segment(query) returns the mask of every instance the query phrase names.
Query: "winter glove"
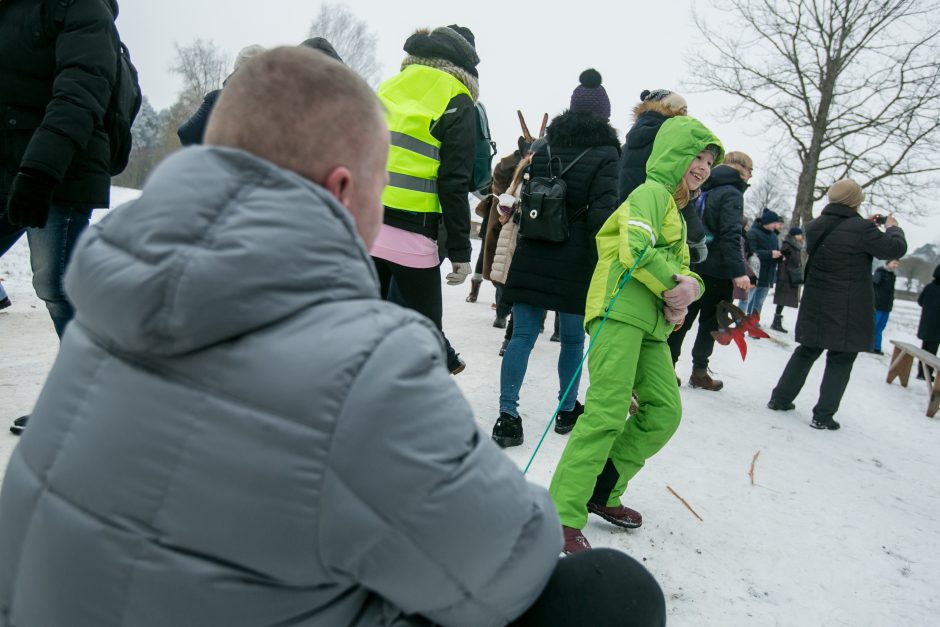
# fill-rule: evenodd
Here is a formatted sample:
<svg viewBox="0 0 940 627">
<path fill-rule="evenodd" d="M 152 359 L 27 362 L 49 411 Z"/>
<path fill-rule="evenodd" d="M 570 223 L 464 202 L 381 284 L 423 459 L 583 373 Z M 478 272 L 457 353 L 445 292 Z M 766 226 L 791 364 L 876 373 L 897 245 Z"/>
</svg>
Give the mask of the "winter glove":
<svg viewBox="0 0 940 627">
<path fill-rule="evenodd" d="M 56 182 L 47 176 L 33 172 L 19 171 L 14 178 L 9 193 L 7 207 L 7 220 L 14 226 L 41 228 L 46 224 Z"/>
<path fill-rule="evenodd" d="M 688 307 L 674 308 L 668 305 L 664 306 L 664 315 L 668 323 L 675 325 L 677 329 L 680 328 L 683 323 L 688 311 Z"/>
<path fill-rule="evenodd" d="M 688 245 L 690 253 L 690 263 L 697 264 L 704 262 L 707 259 L 708 251 L 705 238 L 703 238 L 696 242 L 688 242 Z"/>
<path fill-rule="evenodd" d="M 685 309 L 699 297 L 699 286 L 697 281 L 691 277 L 684 275 L 673 275 L 673 279 L 677 282 L 677 286 L 663 293 L 663 299 L 668 307 L 679 310 Z"/>
<path fill-rule="evenodd" d="M 471 264 L 468 262 L 452 262 L 452 272 L 446 274 L 447 284 L 453 286 L 462 284 L 471 273 Z"/>
</svg>

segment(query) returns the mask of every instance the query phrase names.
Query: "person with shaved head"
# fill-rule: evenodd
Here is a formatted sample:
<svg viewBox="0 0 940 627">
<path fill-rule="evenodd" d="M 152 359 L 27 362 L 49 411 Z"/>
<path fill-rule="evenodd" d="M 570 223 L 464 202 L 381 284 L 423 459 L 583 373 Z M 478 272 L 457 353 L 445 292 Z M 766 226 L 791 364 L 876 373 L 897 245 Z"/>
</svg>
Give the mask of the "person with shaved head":
<svg viewBox="0 0 940 627">
<path fill-rule="evenodd" d="M 617 587 L 605 608 L 621 613 L 632 594 L 645 600 L 627 607 L 639 618 L 664 610 L 661 592 L 651 576 L 626 555 L 606 550 L 581 561 L 557 560 L 562 541 L 557 515 L 545 490 L 526 482 L 521 472 L 476 426 L 471 408 L 442 366 L 445 348 L 435 326 L 422 315 L 382 300 L 369 250 L 381 224 L 389 138 L 380 103 L 364 81 L 340 63 L 310 49 L 278 48 L 251 59 L 229 80 L 208 123 L 205 146 L 183 149 L 158 166 L 138 199 L 117 209 L 91 228 L 77 245 L 65 288 L 77 311 L 20 445 L 14 450 L 0 493 L 0 626 L 224 625 L 228 626 L 396 625 L 613 624 L 595 620 L 586 591 L 603 577 Z M 560 603 L 578 617 L 547 623 Z"/>
</svg>

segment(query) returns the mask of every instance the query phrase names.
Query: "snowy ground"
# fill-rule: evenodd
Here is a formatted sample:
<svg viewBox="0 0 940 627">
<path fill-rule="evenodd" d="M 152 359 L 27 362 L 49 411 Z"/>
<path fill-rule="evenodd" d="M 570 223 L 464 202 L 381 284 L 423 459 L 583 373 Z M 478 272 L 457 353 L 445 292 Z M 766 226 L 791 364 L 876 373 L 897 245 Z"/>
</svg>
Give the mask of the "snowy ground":
<svg viewBox="0 0 940 627">
<path fill-rule="evenodd" d="M 644 513 L 644 527 L 623 532 L 593 517 L 584 532 L 595 546 L 617 547 L 642 560 L 660 581 L 666 595 L 671 626 L 916 626 L 937 624 L 940 613 L 940 481 L 936 463 L 940 442 L 940 421 L 925 417 L 927 397 L 919 381 L 907 389 L 884 383 L 889 358 L 860 354 L 838 418 L 844 426 L 839 432 L 819 432 L 808 427 L 823 367 L 819 362 L 793 412 L 773 413 L 764 406 L 793 346 L 791 336 L 753 342 L 744 364 L 733 347 L 717 347 L 712 367 L 726 388 L 718 394 L 682 387 L 685 416 L 677 435 L 632 482 L 624 502 Z M 45 308 L 31 290 L 25 241 L 0 260 L 0 274 L 15 306 L 0 313 L 0 389 L 4 421 L 30 411 L 58 346 Z M 493 288 L 485 283 L 478 304 L 464 303 L 469 286 L 445 287 L 445 331 L 469 366 L 456 380 L 475 409 L 480 427 L 489 434 L 496 417 L 502 331 L 491 327 Z M 506 452 L 521 468 L 528 460 L 554 408 L 557 389 L 555 362 L 560 345 L 548 342 L 548 332 L 535 346 L 521 400 L 527 442 Z M 550 432 L 530 472 L 531 480 L 547 486 L 567 438 Z M 912 341 L 919 311 L 913 303 L 899 302 L 885 337 Z M 4 431 L 0 436 L 0 474 L 17 439 Z M 700 522 L 667 489 L 670 485 L 704 520 Z M 691 367 L 685 354 L 678 372 L 686 380 Z M 747 473 L 757 452 L 754 487 Z M 787 309 L 785 327 L 793 326 L 796 312 Z M 765 326 L 773 310 L 768 302 Z"/>
</svg>

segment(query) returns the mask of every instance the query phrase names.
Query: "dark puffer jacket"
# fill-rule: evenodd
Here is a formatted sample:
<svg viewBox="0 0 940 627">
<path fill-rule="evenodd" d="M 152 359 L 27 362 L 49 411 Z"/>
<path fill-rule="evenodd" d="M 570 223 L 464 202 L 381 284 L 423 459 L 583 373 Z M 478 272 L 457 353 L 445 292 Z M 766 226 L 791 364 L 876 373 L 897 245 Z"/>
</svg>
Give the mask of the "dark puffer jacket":
<svg viewBox="0 0 940 627">
<path fill-rule="evenodd" d="M 666 120 L 680 113 L 658 101 L 649 101 L 638 104 L 634 109 L 634 125 L 627 134 L 619 164 L 618 191 L 618 206 L 623 203 L 632 191 L 646 180 L 646 164 L 652 152 L 653 143 L 660 128 Z"/>
<path fill-rule="evenodd" d="M 594 236 L 616 207 L 617 179 L 617 165 L 620 154 L 616 132 L 606 121 L 589 112 L 567 112 L 554 119 L 547 129 L 547 137 L 553 158 L 560 159 L 563 169 L 588 147 L 592 148 L 563 176 L 567 186 L 566 204 L 570 223 L 570 238 L 564 243 L 541 242 L 520 237 L 515 253 L 504 293 L 505 302 L 527 304 L 551 310 L 583 315 L 587 293 L 597 259 L 597 251 Z M 548 152 L 543 148 L 534 154 L 530 172 L 533 177 L 548 176 Z M 553 165 L 554 174 L 559 174 L 557 159 Z"/>
<path fill-rule="evenodd" d="M 796 327 L 796 340 L 803 345 L 844 352 L 862 352 L 870 349 L 874 338 L 874 298 L 870 271 L 873 258 L 884 259 L 900 258 L 906 252 L 907 246 L 903 231 L 898 227 L 889 227 L 882 233 L 872 221 L 862 218 L 855 209 L 843 205 L 829 204 L 818 217 L 805 227 L 806 245 L 810 255 L 805 271 L 806 281 Z M 818 238 L 834 223 L 838 223 L 819 247 L 815 249 Z"/>
<path fill-rule="evenodd" d="M 73 0 L 64 12 L 62 23 L 54 23 L 59 0 L 3 0 L 0 4 L 0 203 L 5 207 L 12 180 L 20 168 L 44 175 L 57 183 L 53 197 L 53 204 L 84 208 L 108 206 L 110 189 L 110 147 L 103 121 L 115 79 L 117 62 L 113 23 L 119 9 L 115 0 Z"/>
<path fill-rule="evenodd" d="M 756 255 L 760 261 L 760 270 L 757 282 L 757 287 L 771 287 L 776 283 L 777 267 L 777 260 L 772 253 L 779 250 L 779 239 L 776 232 L 767 230 L 760 222 L 756 221 L 747 233 L 748 245 L 752 254 Z"/>
<path fill-rule="evenodd" d="M 889 270 L 883 266 L 876 269 L 873 275 L 872 281 L 874 289 L 875 303 L 875 309 L 879 311 L 888 312 L 892 312 L 895 293 L 896 273 Z"/>
<path fill-rule="evenodd" d="M 708 255 L 704 262 L 692 265 L 692 269 L 700 275 L 724 279 L 732 279 L 746 274 L 741 252 L 741 226 L 743 214 L 743 194 L 747 186 L 737 171 L 730 166 L 720 165 L 713 170 L 709 179 L 705 183 L 703 193 L 707 193 L 702 222 L 713 238 L 708 244 Z"/>
<path fill-rule="evenodd" d="M 929 342 L 940 342 L 940 265 L 938 265 L 933 272 L 934 281 L 925 288 L 918 297 L 918 304 L 922 307 L 922 311 L 917 336 L 921 340 Z"/>
</svg>

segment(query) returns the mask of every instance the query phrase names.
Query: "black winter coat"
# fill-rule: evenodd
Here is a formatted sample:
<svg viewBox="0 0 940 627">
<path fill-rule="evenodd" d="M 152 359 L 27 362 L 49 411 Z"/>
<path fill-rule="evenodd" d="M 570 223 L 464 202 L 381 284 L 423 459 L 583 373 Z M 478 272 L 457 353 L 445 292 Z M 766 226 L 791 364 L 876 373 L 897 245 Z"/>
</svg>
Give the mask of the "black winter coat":
<svg viewBox="0 0 940 627">
<path fill-rule="evenodd" d="M 934 281 L 925 288 L 918 297 L 918 303 L 922 308 L 921 316 L 917 336 L 920 340 L 931 342 L 940 342 L 940 265 L 934 270 Z"/>
<path fill-rule="evenodd" d="M 203 144 L 206 127 L 211 113 L 221 93 L 221 89 L 216 89 L 207 94 L 197 110 L 188 120 L 181 125 L 177 131 L 178 138 L 183 146 L 198 145 Z"/>
<path fill-rule="evenodd" d="M 703 187 L 706 194 L 702 219 L 704 226 L 713 238 L 708 244 L 708 255 L 704 262 L 695 265 L 691 268 L 699 274 L 729 280 L 746 274 L 740 246 L 741 226 L 743 215 L 743 194 L 747 186 L 735 169 L 725 165 L 720 165 L 713 170 L 710 177 Z"/>
<path fill-rule="evenodd" d="M 757 283 L 757 287 L 772 287 L 776 281 L 777 267 L 777 260 L 772 253 L 779 250 L 779 240 L 777 234 L 764 228 L 759 222 L 755 221 L 747 235 L 748 243 L 751 253 L 756 255 L 760 261 L 760 271 Z"/>
<path fill-rule="evenodd" d="M 592 147 L 563 177 L 567 185 L 566 203 L 570 224 L 570 238 L 564 243 L 552 243 L 519 238 L 504 292 L 506 302 L 527 304 L 551 310 L 580 315 L 584 314 L 587 293 L 597 260 L 595 234 L 617 207 L 617 165 L 620 154 L 616 131 L 604 120 L 593 114 L 584 112 L 567 112 L 554 119 L 546 131 L 552 157 L 560 159 L 563 168 L 572 162 L 585 148 Z M 529 175 L 536 177 L 548 175 L 548 152 L 543 148 L 534 153 Z M 553 167 L 556 176 L 558 172 L 556 160 Z"/>
<path fill-rule="evenodd" d="M 891 312 L 893 308 L 895 289 L 896 274 L 884 267 L 880 267 L 875 270 L 872 280 L 874 290 L 875 306 L 875 310 L 886 312 Z"/>
<path fill-rule="evenodd" d="M 655 138 L 660 128 L 669 117 L 662 112 L 654 110 L 648 110 L 638 116 L 633 126 L 627 134 L 619 164 L 618 189 L 618 206 L 624 202 L 631 192 L 646 180 L 646 164 L 651 154 Z"/>
<path fill-rule="evenodd" d="M 796 339 L 801 345 L 845 352 L 862 352 L 870 349 L 874 339 L 874 298 L 870 270 L 873 258 L 884 259 L 901 258 L 908 248 L 903 231 L 898 227 L 888 227 L 884 233 L 871 221 L 860 216 L 854 208 L 830 203 L 819 216 L 805 227 L 806 245 L 810 255 L 805 271 L 806 281 L 796 327 Z M 833 223 L 839 224 L 814 252 L 817 239 Z"/>
<path fill-rule="evenodd" d="M 52 204 L 83 208 L 108 206 L 110 189 L 110 148 L 103 122 L 117 70 L 117 54 L 113 30 L 118 8 L 115 0 L 73 0 L 64 13 L 63 22 L 56 24 L 53 17 L 60 0 L 1 0 L 0 5 L 0 202 L 4 208 L 12 181 L 19 169 L 37 172 L 57 182 Z"/>
<path fill-rule="evenodd" d="M 440 237 L 446 237 L 446 242 L 439 242 L 447 252 L 447 257 L 453 262 L 469 262 L 471 258 L 469 193 L 471 189 L 475 152 L 477 114 L 471 97 L 460 93 L 452 99 L 445 108 L 445 113 L 432 130 L 432 135 L 441 142 L 437 187 L 442 209 L 441 221 L 443 225 Z M 416 222 L 413 215 L 386 206 L 383 223 L 411 232 L 421 233 L 435 240 L 439 239 L 437 223 L 428 228 Z"/>
<path fill-rule="evenodd" d="M 798 270 L 802 267 L 802 245 L 788 236 L 781 246 L 782 258 L 778 260 L 778 273 L 776 286 L 774 294 L 774 304 L 795 308 L 799 308 L 801 284 L 793 284 L 790 278 L 790 274 L 787 268 Z"/>
</svg>

